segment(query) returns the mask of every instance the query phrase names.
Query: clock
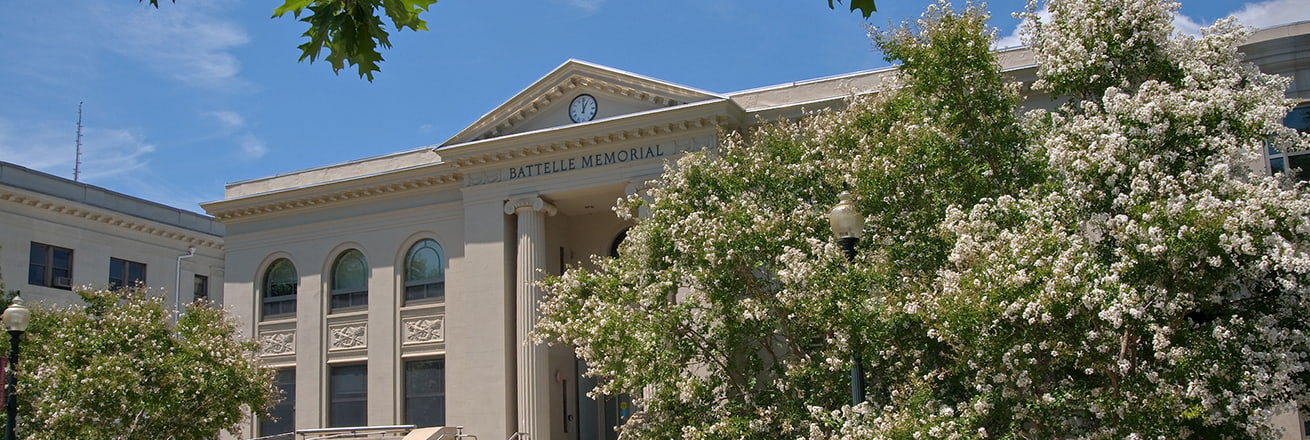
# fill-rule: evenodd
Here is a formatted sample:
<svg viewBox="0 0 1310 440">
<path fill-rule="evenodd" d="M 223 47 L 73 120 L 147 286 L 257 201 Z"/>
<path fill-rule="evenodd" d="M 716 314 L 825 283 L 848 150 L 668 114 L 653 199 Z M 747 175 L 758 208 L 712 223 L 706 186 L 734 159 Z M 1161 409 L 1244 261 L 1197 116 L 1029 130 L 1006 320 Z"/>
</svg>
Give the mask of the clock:
<svg viewBox="0 0 1310 440">
<path fill-rule="evenodd" d="M 576 123 L 590 121 L 595 118 L 597 111 L 597 101 L 592 95 L 586 94 L 580 94 L 572 100 L 569 106 L 568 112 L 571 120 Z"/>
</svg>

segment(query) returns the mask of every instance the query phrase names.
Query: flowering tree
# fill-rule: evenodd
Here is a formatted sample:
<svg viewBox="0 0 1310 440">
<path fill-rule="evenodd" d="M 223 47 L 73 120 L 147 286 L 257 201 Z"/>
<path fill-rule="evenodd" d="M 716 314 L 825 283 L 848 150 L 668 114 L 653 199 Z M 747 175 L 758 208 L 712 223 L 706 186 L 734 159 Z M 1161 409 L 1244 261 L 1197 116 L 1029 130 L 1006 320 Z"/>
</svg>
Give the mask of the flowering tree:
<svg viewBox="0 0 1310 440">
<path fill-rule="evenodd" d="M 254 356 L 254 346 L 239 335 L 234 321 L 222 310 L 195 303 L 173 325 L 171 313 L 159 297 L 137 290 L 79 291 L 86 303 L 85 307 L 64 309 L 34 308 L 30 326 L 24 337 L 18 389 L 20 406 L 19 433 L 24 439 L 177 439 L 211 440 L 224 430 L 239 433 L 239 425 L 251 411 L 262 412 L 277 398 L 270 370 L 260 367 Z"/>
<path fill-rule="evenodd" d="M 889 58 L 901 61 L 899 84 L 874 97 L 856 99 L 849 109 L 726 136 L 719 150 L 683 157 L 646 196 L 623 200 L 615 210 L 626 217 L 643 204 L 651 214 L 636 221 L 617 258 L 601 258 L 547 281 L 542 338 L 574 345 L 592 373 L 606 379 L 596 393 L 630 393 L 644 412 L 623 428 L 632 438 L 1097 438 L 1268 437 L 1271 412 L 1306 399 L 1306 331 L 1310 200 L 1302 187 L 1252 168 L 1266 142 L 1307 143 L 1278 124 L 1290 103 L 1281 96 L 1287 83 L 1241 62 L 1235 46 L 1246 36 L 1242 28 L 1224 21 L 1198 39 L 1171 34 L 1176 3 L 1144 0 L 1050 1 L 1050 23 L 1029 12 L 1026 32 L 1042 79 L 1032 86 L 1069 101 L 1055 110 L 1019 113 L 1016 85 L 1006 83 L 989 49 L 993 36 L 982 10 L 937 3 L 915 23 L 873 36 Z M 848 267 L 826 227 L 826 213 L 846 184 L 869 221 L 853 264 Z M 863 358 L 868 374 L 867 402 L 852 407 L 847 392 L 853 352 Z"/>
<path fill-rule="evenodd" d="M 1287 79 L 1263 74 L 1242 61 L 1236 47 L 1248 33 L 1230 21 L 1221 21 L 1197 39 L 1171 36 L 1176 3 L 1136 0 L 1050 2 L 1050 23 L 1028 14 L 1027 40 L 1038 60 L 1040 80 L 1034 87 L 1073 99 L 1052 113 L 1030 113 L 1028 132 L 1034 133 L 1033 148 L 1046 156 L 1050 179 L 1027 192 L 953 210 L 944 224 L 955 244 L 935 289 L 909 301 L 930 316 L 936 340 L 956 348 L 963 396 L 933 402 L 954 417 L 937 417 L 929 426 L 972 436 L 974 429 L 1017 437 L 1154 438 L 1269 438 L 1271 412 L 1296 408 L 1290 402 L 1310 403 L 1306 392 L 1308 343 L 1306 315 L 1310 310 L 1310 200 L 1304 188 L 1264 174 L 1260 151 L 1271 141 L 1304 147 L 1305 139 L 1279 125 L 1290 104 L 1283 96 Z"/>
</svg>

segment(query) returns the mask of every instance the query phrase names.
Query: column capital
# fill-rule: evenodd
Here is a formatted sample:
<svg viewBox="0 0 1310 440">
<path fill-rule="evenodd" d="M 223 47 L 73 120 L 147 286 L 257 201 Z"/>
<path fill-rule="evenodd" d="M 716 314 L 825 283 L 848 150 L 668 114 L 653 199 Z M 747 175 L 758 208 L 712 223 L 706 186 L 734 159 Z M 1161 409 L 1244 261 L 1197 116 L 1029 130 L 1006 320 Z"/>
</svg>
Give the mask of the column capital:
<svg viewBox="0 0 1310 440">
<path fill-rule="evenodd" d="M 557 214 L 557 208 L 552 204 L 537 196 L 530 196 L 511 199 L 505 203 L 505 214 L 509 215 L 516 214 L 521 210 L 526 209 L 536 212 L 543 212 L 551 216 Z"/>
<path fill-rule="evenodd" d="M 630 181 L 625 187 L 625 195 L 630 196 L 634 194 L 643 193 L 644 197 L 644 192 L 652 187 L 654 182 L 651 180 L 642 180 L 638 181 Z"/>
</svg>

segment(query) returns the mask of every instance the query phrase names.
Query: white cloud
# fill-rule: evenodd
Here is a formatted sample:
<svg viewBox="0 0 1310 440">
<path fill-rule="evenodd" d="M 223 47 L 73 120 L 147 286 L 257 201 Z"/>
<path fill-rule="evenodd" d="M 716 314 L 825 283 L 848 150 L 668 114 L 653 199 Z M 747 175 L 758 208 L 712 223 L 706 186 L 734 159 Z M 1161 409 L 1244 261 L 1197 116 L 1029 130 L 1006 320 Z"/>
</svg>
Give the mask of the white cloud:
<svg viewBox="0 0 1310 440">
<path fill-rule="evenodd" d="M 1021 36 L 1021 26 L 1016 26 L 1009 34 L 998 39 L 994 45 L 994 48 L 1003 48 L 1016 47 L 1022 45 Z M 1043 22 L 1049 21 L 1051 16 L 1048 8 L 1043 4 L 1042 8 L 1037 13 L 1039 19 Z"/>
<path fill-rule="evenodd" d="M 81 170 L 83 179 L 101 180 L 146 171 L 149 165 L 148 155 L 157 149 L 154 145 L 143 140 L 137 133 L 124 129 L 101 129 L 90 127 L 83 129 L 82 165 Z"/>
<path fill-rule="evenodd" d="M 219 127 L 212 135 L 206 136 L 206 140 L 218 140 L 225 142 L 235 143 L 241 156 L 247 159 L 260 159 L 268 153 L 268 146 L 250 130 L 244 116 L 237 112 L 229 110 L 216 110 L 202 113 L 202 116 L 211 120 Z"/>
<path fill-rule="evenodd" d="M 229 129 L 238 129 L 245 126 L 245 118 L 236 112 L 227 110 L 219 110 L 217 111 L 205 112 L 204 115 L 209 117 L 216 121 L 221 127 Z"/>
<path fill-rule="evenodd" d="M 571 6 L 579 9 L 587 13 L 593 13 L 599 10 L 604 4 L 606 0 L 565 0 L 565 3 Z"/>
<path fill-rule="evenodd" d="M 1245 4 L 1242 8 L 1232 13 L 1242 24 L 1259 28 L 1264 28 L 1310 20 L 1310 3 L 1305 0 L 1269 0 L 1269 1 Z"/>
<path fill-rule="evenodd" d="M 157 148 L 134 130 L 118 128 L 101 128 L 90 126 L 83 129 L 83 142 L 79 181 L 170 206 L 201 212 L 197 203 L 218 198 L 215 194 L 193 194 L 191 189 L 176 184 L 160 176 L 152 168 L 151 158 L 157 154 Z M 0 160 L 68 179 L 73 179 L 76 157 L 76 140 L 75 127 L 0 119 Z"/>
<path fill-rule="evenodd" d="M 66 178 L 73 178 L 77 152 L 75 126 L 63 127 L 46 124 L 0 120 L 0 155 L 5 161 Z M 83 127 L 81 164 L 79 180 L 94 179 L 105 179 L 142 171 L 149 166 L 148 156 L 155 151 L 156 147 L 131 130 L 112 128 Z"/>
<path fill-rule="evenodd" d="M 1266 28 L 1286 24 L 1310 20 L 1310 4 L 1305 0 L 1270 0 L 1266 1 L 1242 4 L 1241 8 L 1227 14 L 1236 18 L 1241 24 L 1257 28 Z M 1178 32 L 1189 35 L 1200 35 L 1200 28 L 1214 24 L 1213 21 L 1199 22 L 1188 16 L 1180 14 L 1175 17 L 1173 24 Z M 1020 37 L 1020 28 L 1016 27 L 1007 35 L 998 39 L 994 47 L 1001 48 L 1015 47 L 1022 44 Z M 1041 20 L 1046 21 L 1051 18 L 1047 8 L 1044 6 L 1038 13 Z"/>
<path fill-rule="evenodd" d="M 1200 29 L 1214 23 L 1199 23 L 1190 17 L 1180 14 L 1174 17 L 1173 24 L 1175 28 L 1175 32 L 1195 36 L 1200 36 Z"/>
<path fill-rule="evenodd" d="M 105 23 L 117 39 L 111 46 L 125 55 L 139 60 L 169 78 L 190 85 L 209 87 L 224 87 L 239 83 L 240 62 L 231 50 L 249 42 L 250 38 L 243 27 L 233 21 L 224 19 L 215 5 L 204 2 L 191 2 L 173 3 L 161 2 L 161 8 L 145 7 L 125 8 L 117 3 L 109 6 L 126 9 L 127 13 L 104 18 L 112 22 Z"/>
<path fill-rule="evenodd" d="M 242 153 L 249 159 L 257 159 L 261 158 L 267 153 L 268 149 L 263 141 L 252 135 L 247 134 L 239 137 L 239 145 L 240 143 Z"/>
</svg>

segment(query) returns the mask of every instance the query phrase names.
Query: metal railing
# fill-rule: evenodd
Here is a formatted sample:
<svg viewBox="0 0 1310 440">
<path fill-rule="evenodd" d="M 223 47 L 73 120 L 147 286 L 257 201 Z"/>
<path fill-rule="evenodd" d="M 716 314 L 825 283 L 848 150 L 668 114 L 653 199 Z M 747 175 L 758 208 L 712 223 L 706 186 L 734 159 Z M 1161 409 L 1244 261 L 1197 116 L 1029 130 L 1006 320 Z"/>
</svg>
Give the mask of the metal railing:
<svg viewBox="0 0 1310 440">
<path fill-rule="evenodd" d="M 248 440 L 294 440 L 295 432 L 285 432 L 287 433 L 276 434 L 258 437 L 252 438 Z"/>
<path fill-rule="evenodd" d="M 456 433 L 452 435 L 446 434 L 448 433 L 443 433 L 434 440 L 440 440 L 453 439 L 455 440 L 467 438 L 477 439 L 477 436 L 472 434 L 464 434 L 463 432 L 464 426 L 455 426 Z"/>
<path fill-rule="evenodd" d="M 390 425 L 386 426 L 369 426 L 324 428 L 306 429 L 296 430 L 294 434 L 297 440 L 322 440 L 346 438 L 383 438 L 388 436 L 401 437 L 414 429 L 416 425 Z"/>
</svg>

